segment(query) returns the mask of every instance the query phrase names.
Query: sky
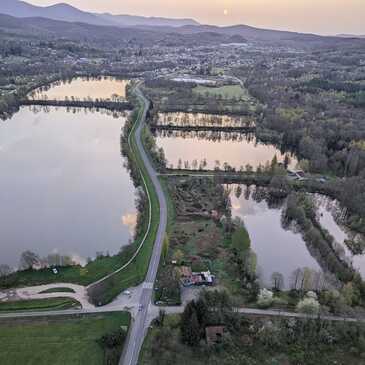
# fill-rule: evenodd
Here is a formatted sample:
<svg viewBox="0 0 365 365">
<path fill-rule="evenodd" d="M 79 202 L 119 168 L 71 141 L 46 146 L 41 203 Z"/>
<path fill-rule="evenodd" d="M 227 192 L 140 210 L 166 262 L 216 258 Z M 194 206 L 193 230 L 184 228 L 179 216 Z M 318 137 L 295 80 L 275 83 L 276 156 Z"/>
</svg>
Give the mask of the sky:
<svg viewBox="0 0 365 365">
<path fill-rule="evenodd" d="M 322 34 L 338 34 L 342 33 L 353 34 L 365 34 L 365 0 L 58 0 L 24 0 L 37 5 L 49 5 L 59 2 L 66 2 L 83 10 L 99 12 L 109 12 L 115 14 L 125 14 L 182 18 L 188 17 L 193 18 L 204 24 L 229 25 L 238 24 L 245 24 L 264 28 L 279 29 Z"/>
</svg>

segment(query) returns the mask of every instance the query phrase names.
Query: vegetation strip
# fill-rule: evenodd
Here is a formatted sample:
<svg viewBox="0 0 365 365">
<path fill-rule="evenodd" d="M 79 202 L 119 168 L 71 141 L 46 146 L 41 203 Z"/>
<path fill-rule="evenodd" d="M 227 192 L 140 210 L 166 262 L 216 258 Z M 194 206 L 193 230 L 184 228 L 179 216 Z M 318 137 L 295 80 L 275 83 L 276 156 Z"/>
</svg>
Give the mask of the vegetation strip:
<svg viewBox="0 0 365 365">
<path fill-rule="evenodd" d="M 10 302 L 6 302 L 0 303 L 0 312 L 17 311 L 37 311 L 62 310 L 71 309 L 77 307 L 81 307 L 79 302 L 71 298 L 48 298 L 46 299 L 39 299 L 25 300 Z"/>
<path fill-rule="evenodd" d="M 122 267 L 110 274 L 94 283 L 88 286 L 91 287 L 100 283 L 114 275 L 120 272 L 130 265 L 138 255 L 146 240 L 150 232 L 152 216 L 152 207 L 150 193 L 145 179 L 143 175 L 142 169 L 139 169 L 140 173 L 148 199 L 149 205 L 149 213 L 148 224 L 147 229 L 143 238 L 137 249 L 128 262 L 123 265 Z M 128 137 L 128 143 L 131 150 L 134 151 L 131 143 L 131 137 L 134 132 L 135 127 L 139 122 L 141 117 L 141 113 L 143 113 L 143 107 L 139 112 L 136 123 L 134 125 Z"/>
</svg>

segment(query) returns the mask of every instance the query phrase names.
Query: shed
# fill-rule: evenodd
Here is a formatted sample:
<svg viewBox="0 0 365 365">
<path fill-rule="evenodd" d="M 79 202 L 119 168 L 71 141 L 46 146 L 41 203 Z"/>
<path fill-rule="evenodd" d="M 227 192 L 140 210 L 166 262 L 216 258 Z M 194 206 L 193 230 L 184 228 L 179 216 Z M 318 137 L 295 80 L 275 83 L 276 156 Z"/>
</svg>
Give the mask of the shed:
<svg viewBox="0 0 365 365">
<path fill-rule="evenodd" d="M 213 345 L 221 342 L 222 341 L 225 330 L 225 327 L 223 326 L 209 326 L 205 328 L 206 340 L 208 345 Z"/>
</svg>

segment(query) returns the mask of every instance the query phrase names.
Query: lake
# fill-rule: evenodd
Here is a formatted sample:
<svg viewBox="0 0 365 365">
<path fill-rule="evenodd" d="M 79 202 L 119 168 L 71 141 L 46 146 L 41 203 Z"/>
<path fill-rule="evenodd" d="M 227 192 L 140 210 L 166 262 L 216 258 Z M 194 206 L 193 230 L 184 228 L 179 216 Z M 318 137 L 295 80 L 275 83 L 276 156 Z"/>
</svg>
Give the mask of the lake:
<svg viewBox="0 0 365 365">
<path fill-rule="evenodd" d="M 255 170 L 260 164 L 264 166 L 267 162 L 271 162 L 275 154 L 279 162 L 283 162 L 286 155 L 273 145 L 260 143 L 253 134 L 249 134 L 233 132 L 199 131 L 155 131 L 156 142 L 158 147 L 162 147 L 168 162 L 168 167 L 175 168 L 179 167 L 181 161 L 181 167 L 185 167 L 192 168 L 195 164 L 199 165 L 201 161 L 206 161 L 206 169 L 213 169 L 218 166 L 223 169 L 225 163 L 239 170 L 242 166 L 244 167 L 249 163 Z M 289 167 L 294 169 L 297 164 L 295 157 L 291 156 Z"/>
<path fill-rule="evenodd" d="M 319 221 L 322 226 L 334 237 L 336 242 L 343 248 L 342 257 L 346 260 L 351 263 L 354 268 L 360 273 L 363 279 L 365 279 L 365 254 L 361 255 L 354 255 L 350 250 L 345 243 L 345 240 L 350 239 L 364 239 L 353 232 L 352 232 L 339 222 L 341 221 L 340 216 L 342 210 L 338 201 L 319 194 L 314 194 L 313 199 L 318 210 Z"/>
<path fill-rule="evenodd" d="M 283 228 L 281 219 L 282 211 L 282 207 L 270 207 L 266 200 L 260 198 L 260 191 L 262 192 L 264 188 L 248 187 L 241 184 L 242 194 L 237 198 L 237 185 L 230 185 L 231 192 L 230 195 L 232 207 L 232 217 L 238 217 L 242 219 L 250 236 L 252 250 L 257 254 L 257 260 L 258 272 L 263 286 L 271 286 L 271 275 L 275 272 L 281 273 L 284 277 L 284 282 L 285 288 L 290 288 L 290 279 L 295 269 L 302 268 L 309 268 L 317 272 L 322 271 L 315 258 L 311 256 L 303 239 L 301 234 Z"/>
<path fill-rule="evenodd" d="M 121 155 L 120 135 L 127 115 L 103 111 L 99 112 L 61 108 L 22 107 L 11 119 L 0 124 L 0 164 L 1 168 L 0 191 L 0 213 L 1 251 L 0 264 L 6 264 L 17 267 L 22 251 L 30 250 L 43 257 L 53 253 L 72 256 L 75 262 L 85 264 L 88 257 L 94 258 L 97 252 L 115 254 L 132 239 L 136 222 L 135 189 Z"/>
<path fill-rule="evenodd" d="M 129 80 L 119 80 L 113 77 L 88 78 L 82 77 L 76 77 L 71 80 L 65 81 L 59 81 L 35 90 L 30 94 L 30 98 L 37 100 L 41 99 L 54 100 L 64 100 L 66 97 L 70 99 L 73 98 L 81 100 L 89 99 L 96 100 L 94 99 L 113 100 L 126 100 L 126 87 L 129 83 Z"/>
</svg>

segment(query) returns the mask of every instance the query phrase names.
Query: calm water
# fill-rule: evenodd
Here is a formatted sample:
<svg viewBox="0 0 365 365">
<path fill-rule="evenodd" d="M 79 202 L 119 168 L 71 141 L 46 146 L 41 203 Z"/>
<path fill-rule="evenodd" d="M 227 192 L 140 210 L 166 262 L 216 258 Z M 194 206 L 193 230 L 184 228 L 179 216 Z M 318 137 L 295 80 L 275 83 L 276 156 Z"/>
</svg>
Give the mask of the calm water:
<svg viewBox="0 0 365 365">
<path fill-rule="evenodd" d="M 195 159 L 199 163 L 205 159 L 207 164 L 206 169 L 214 169 L 217 165 L 223 170 L 225 162 L 238 170 L 243 166 L 244 168 L 248 163 L 255 169 L 259 166 L 271 161 L 276 154 L 279 163 L 284 160 L 285 155 L 273 145 L 259 143 L 253 134 L 243 134 L 232 132 L 219 132 L 205 131 L 201 132 L 165 131 L 155 131 L 157 145 L 163 148 L 168 162 L 169 167 L 178 168 L 180 159 L 183 168 L 187 163 L 189 168 L 192 168 Z M 291 156 L 290 167 L 294 168 L 297 164 L 297 160 Z"/>
<path fill-rule="evenodd" d="M 306 267 L 316 271 L 321 271 L 320 267 L 317 262 L 310 254 L 300 233 L 295 233 L 282 227 L 281 218 L 282 212 L 282 208 L 270 208 L 268 204 L 265 200 L 254 199 L 256 190 L 252 187 L 241 186 L 243 191 L 240 197 L 236 196 L 235 191 L 237 187 L 233 185 L 229 188 L 233 190 L 230 195 L 232 206 L 232 217 L 238 217 L 243 220 L 251 239 L 251 246 L 257 257 L 257 261 L 258 271 L 264 286 L 270 286 L 272 273 L 279 272 L 284 275 L 284 284 L 287 289 L 290 284 L 290 277 L 294 270 Z"/>
<path fill-rule="evenodd" d="M 175 112 L 173 113 L 157 113 L 155 123 L 162 126 L 170 125 L 177 126 L 190 126 L 221 127 L 254 127 L 255 123 L 252 117 L 235 116 L 206 114 L 200 113 L 195 113 Z"/>
<path fill-rule="evenodd" d="M 347 260 L 352 263 L 353 267 L 360 272 L 362 278 L 365 278 L 365 254 L 361 255 L 353 255 L 345 243 L 345 240 L 350 239 L 356 239 L 356 235 L 352 232 L 348 230 L 342 225 L 338 223 L 336 217 L 341 211 L 341 209 L 338 202 L 328 197 L 319 194 L 315 194 L 313 197 L 314 200 L 318 209 L 319 216 L 319 220 L 321 224 L 335 239 L 338 244 L 340 244 L 343 250 L 342 254 L 343 258 Z"/>
<path fill-rule="evenodd" d="M 114 118 L 110 113 L 92 113 L 87 110 L 68 112 L 63 108 L 34 109 L 23 108 L 10 119 L 0 124 L 0 164 L 1 168 L 0 191 L 0 213 L 1 251 L 0 263 L 17 266 L 20 254 L 27 249 L 35 252 L 43 257 L 51 253 L 73 256 L 77 262 L 84 263 L 87 257 L 94 257 L 97 251 L 116 253 L 132 237 L 136 220 L 135 190 L 127 170 L 123 166 L 123 161 L 120 150 L 120 136 L 125 117 Z"/>
<path fill-rule="evenodd" d="M 88 99 L 99 99 L 110 100 L 119 99 L 124 100 L 126 97 L 126 87 L 130 81 L 126 80 L 118 80 L 112 77 L 94 78 L 85 78 L 80 77 L 67 81 L 60 81 L 36 90 L 32 93 L 30 97 L 36 99 L 63 100 L 67 97 L 81 100 Z"/>
</svg>

